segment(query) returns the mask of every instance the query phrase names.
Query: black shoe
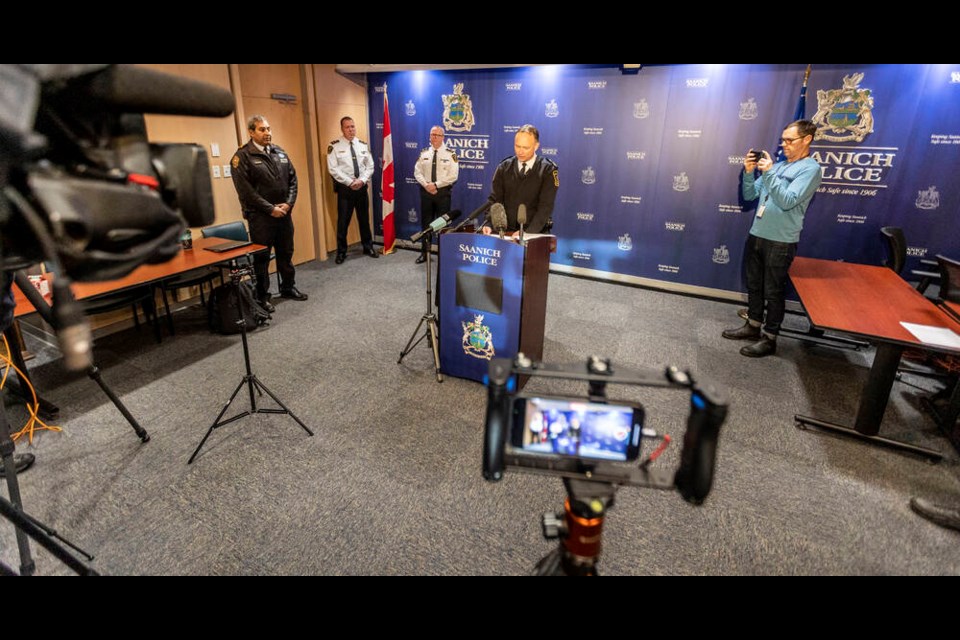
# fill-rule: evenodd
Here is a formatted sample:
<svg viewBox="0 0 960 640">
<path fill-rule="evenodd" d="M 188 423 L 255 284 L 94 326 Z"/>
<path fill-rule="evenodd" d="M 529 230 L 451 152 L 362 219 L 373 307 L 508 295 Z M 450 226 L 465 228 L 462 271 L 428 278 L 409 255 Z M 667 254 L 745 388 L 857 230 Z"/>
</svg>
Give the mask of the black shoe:
<svg viewBox="0 0 960 640">
<path fill-rule="evenodd" d="M 35 458 L 34 454 L 27 453 L 25 454 L 14 454 L 13 459 L 16 472 L 18 475 L 26 470 L 33 465 Z M 0 463 L 0 478 L 5 477 L 5 467 Z"/>
<path fill-rule="evenodd" d="M 295 287 L 280 292 L 280 297 L 287 298 L 299 301 L 305 301 L 308 299 L 308 295 L 301 292 Z"/>
<path fill-rule="evenodd" d="M 363 251 L 364 254 L 372 258 L 378 258 L 379 254 L 371 247 L 367 248 L 366 247 Z"/>
<path fill-rule="evenodd" d="M 273 313 L 277 310 L 268 299 L 259 301 L 260 306 L 269 313 Z"/>
<path fill-rule="evenodd" d="M 776 340 L 764 335 L 754 344 L 741 348 L 740 353 L 745 356 L 756 358 L 763 357 L 775 354 L 777 346 Z"/>
<path fill-rule="evenodd" d="M 335 258 L 335 262 L 337 265 L 342 264 L 345 260 L 347 255 L 338 253 Z"/>
<path fill-rule="evenodd" d="M 737 310 L 737 315 L 741 318 L 745 320 L 747 320 L 749 316 L 748 317 L 749 310 L 746 308 L 741 308 Z"/>
<path fill-rule="evenodd" d="M 724 330 L 722 333 L 723 338 L 734 340 L 758 340 L 761 335 L 761 330 L 759 326 L 752 326 L 748 321 L 741 327 L 737 329 Z"/>
<path fill-rule="evenodd" d="M 415 263 L 417 264 L 421 264 L 425 262 L 427 258 L 426 254 L 422 254 L 416 259 Z"/>
<path fill-rule="evenodd" d="M 914 512 L 923 517 L 940 526 L 957 530 L 960 530 L 960 509 L 954 508 L 948 508 L 937 505 L 921 498 L 913 498 L 910 501 L 910 507 Z"/>
</svg>

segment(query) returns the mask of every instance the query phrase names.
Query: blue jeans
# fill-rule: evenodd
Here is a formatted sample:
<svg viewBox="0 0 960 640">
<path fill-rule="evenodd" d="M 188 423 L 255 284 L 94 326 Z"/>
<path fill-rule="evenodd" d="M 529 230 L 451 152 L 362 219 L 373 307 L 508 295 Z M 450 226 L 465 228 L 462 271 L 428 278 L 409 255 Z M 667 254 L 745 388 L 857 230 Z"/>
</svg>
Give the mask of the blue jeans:
<svg viewBox="0 0 960 640">
<path fill-rule="evenodd" d="M 764 324 L 764 308 L 766 308 L 766 322 L 763 328 L 764 333 L 773 336 L 778 335 L 785 313 L 785 293 L 789 268 L 796 254 L 797 243 L 785 243 L 764 239 L 751 235 L 748 240 L 746 258 L 746 273 L 748 296 L 748 313 L 750 320 Z"/>
</svg>

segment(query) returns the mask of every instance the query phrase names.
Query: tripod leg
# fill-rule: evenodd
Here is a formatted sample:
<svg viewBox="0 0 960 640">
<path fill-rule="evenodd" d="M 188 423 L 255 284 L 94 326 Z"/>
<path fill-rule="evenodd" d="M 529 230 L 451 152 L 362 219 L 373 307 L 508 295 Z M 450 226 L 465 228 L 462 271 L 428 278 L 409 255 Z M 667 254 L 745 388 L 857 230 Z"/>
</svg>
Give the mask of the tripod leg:
<svg viewBox="0 0 960 640">
<path fill-rule="evenodd" d="M 421 318 L 421 319 L 411 336 L 406 346 L 402 351 L 397 362 L 398 364 L 402 363 L 403 358 L 410 353 L 415 346 L 414 341 L 423 323 L 428 319 L 426 315 Z M 422 337 L 417 342 L 417 344 L 424 338 Z"/>
<path fill-rule="evenodd" d="M 252 376 L 252 380 L 254 384 L 268 394 L 282 409 L 281 413 L 285 413 L 289 415 L 311 436 L 315 435 L 292 411 L 255 376 Z M 260 409 L 259 412 L 273 413 L 274 411 Z"/>
<path fill-rule="evenodd" d="M 130 424 L 143 443 L 149 442 L 150 436 L 139 424 L 120 399 L 103 380 L 99 369 L 95 364 L 87 371 L 87 375 L 98 384 L 103 391 Z"/>
<path fill-rule="evenodd" d="M 15 446 L 9 434 L 9 425 L 4 407 L 0 403 L 0 450 L 10 501 L 17 511 L 23 512 L 22 502 L 14 459 L 14 452 Z M 32 559 L 27 534 L 19 527 L 15 527 L 15 531 L 21 564 L 20 569 L 21 575 L 25 576 L 32 575 L 35 570 L 35 565 Z"/>
<path fill-rule="evenodd" d="M 430 336 L 431 346 L 433 354 L 435 366 L 435 371 L 438 383 L 443 383 L 443 377 L 440 371 L 439 349 L 438 342 L 438 330 L 435 320 L 432 316 L 427 320 L 428 327 L 427 329 Z"/>
<path fill-rule="evenodd" d="M 189 459 L 188 464 L 192 463 L 207 440 L 215 429 L 222 425 L 220 420 L 229 408 L 232 403 L 247 382 L 247 377 L 244 377 L 235 389 L 228 401 L 224 406 Z M 249 414 L 249 412 L 245 412 L 234 417 L 223 423 L 226 424 Z"/>
</svg>

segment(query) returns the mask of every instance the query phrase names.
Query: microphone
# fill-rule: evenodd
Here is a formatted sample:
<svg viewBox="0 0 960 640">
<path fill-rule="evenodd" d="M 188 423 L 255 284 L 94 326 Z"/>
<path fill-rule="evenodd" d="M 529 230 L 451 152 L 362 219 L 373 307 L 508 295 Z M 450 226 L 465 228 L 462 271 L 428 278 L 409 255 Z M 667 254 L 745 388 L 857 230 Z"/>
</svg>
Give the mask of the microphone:
<svg viewBox="0 0 960 640">
<path fill-rule="evenodd" d="M 491 208 L 490 215 L 493 226 L 499 233 L 500 238 L 503 239 L 505 230 L 507 227 L 507 217 L 505 209 L 503 205 L 499 203 L 495 203 Z"/>
<path fill-rule="evenodd" d="M 41 317 L 55 329 L 65 365 L 71 371 L 86 371 L 93 365 L 92 346 L 93 342 L 89 326 L 85 319 L 81 305 L 75 299 L 69 286 L 69 281 L 66 276 L 56 277 L 52 284 L 54 308 L 51 308 L 23 271 L 17 271 L 14 276 L 16 284 Z"/>
<path fill-rule="evenodd" d="M 149 69 L 128 65 L 116 65 L 77 80 L 82 92 L 104 106 L 122 112 L 214 117 L 224 117 L 233 113 L 235 106 L 234 96 L 228 90 L 200 81 L 174 76 Z"/>
<path fill-rule="evenodd" d="M 524 226 L 527 222 L 527 216 L 526 205 L 521 203 L 518 208 L 517 215 L 517 219 L 519 226 L 519 241 L 522 242 L 524 233 Z"/>
<path fill-rule="evenodd" d="M 454 210 L 437 218 L 431 222 L 428 228 L 421 231 L 411 237 L 411 242 L 417 242 L 425 235 L 433 232 L 437 232 L 445 227 L 451 222 L 457 218 L 463 213 L 459 210 Z"/>
<path fill-rule="evenodd" d="M 456 226 L 452 231 L 456 231 L 458 230 L 470 222 L 474 220 L 487 210 L 493 204 L 491 201 L 487 201 L 482 205 L 474 211 L 465 219 Z"/>
</svg>

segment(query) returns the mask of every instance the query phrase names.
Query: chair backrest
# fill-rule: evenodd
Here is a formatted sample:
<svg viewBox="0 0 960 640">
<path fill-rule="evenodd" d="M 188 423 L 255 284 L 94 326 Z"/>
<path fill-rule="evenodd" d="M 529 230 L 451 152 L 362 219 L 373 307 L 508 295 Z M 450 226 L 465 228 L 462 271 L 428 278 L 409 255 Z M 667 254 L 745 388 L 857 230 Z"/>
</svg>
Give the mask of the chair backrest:
<svg viewBox="0 0 960 640">
<path fill-rule="evenodd" d="M 954 260 L 941 255 L 936 256 L 940 269 L 941 276 L 939 297 L 944 300 L 954 303 L 960 304 L 960 261 Z"/>
<path fill-rule="evenodd" d="M 201 229 L 202 237 L 216 237 L 230 240 L 245 241 L 250 240 L 246 227 L 242 221 L 231 222 L 207 227 Z"/>
<path fill-rule="evenodd" d="M 888 258 L 883 264 L 899 274 L 902 272 L 906 262 L 906 243 L 904 234 L 902 229 L 898 227 L 887 226 L 880 229 L 881 233 L 885 237 Z"/>
</svg>

